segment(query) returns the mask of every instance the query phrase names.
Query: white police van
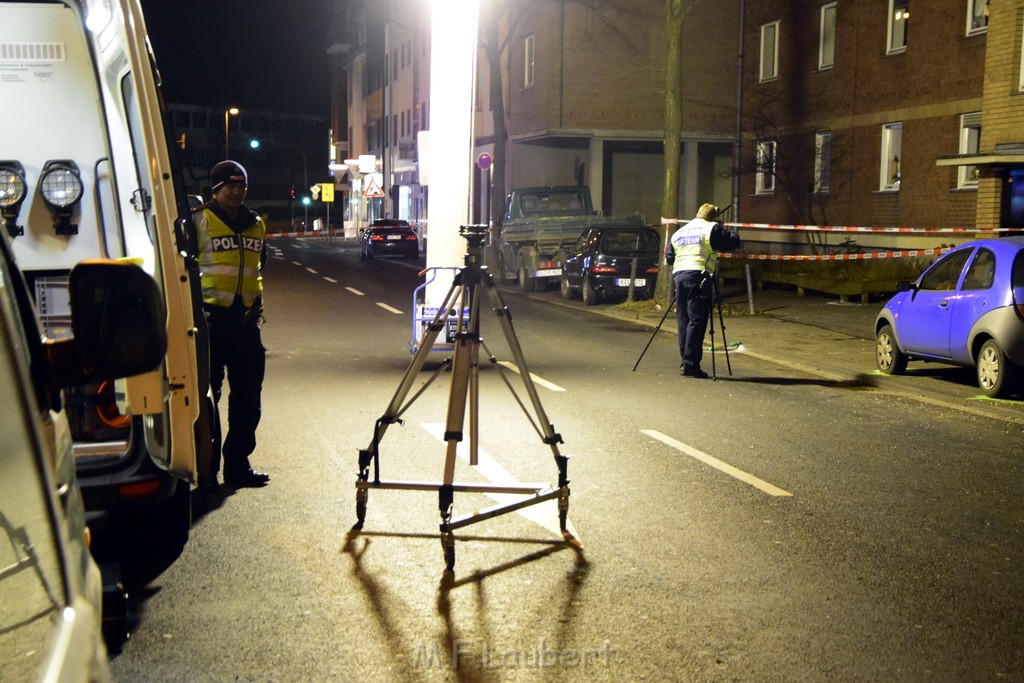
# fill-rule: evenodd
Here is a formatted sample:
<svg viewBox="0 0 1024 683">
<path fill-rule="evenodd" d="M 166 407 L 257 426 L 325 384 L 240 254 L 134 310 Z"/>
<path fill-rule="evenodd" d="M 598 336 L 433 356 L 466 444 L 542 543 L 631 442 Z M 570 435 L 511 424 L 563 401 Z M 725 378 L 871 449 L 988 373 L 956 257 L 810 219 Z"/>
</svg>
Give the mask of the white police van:
<svg viewBox="0 0 1024 683">
<path fill-rule="evenodd" d="M 213 415 L 208 388 L 208 353 L 194 250 L 194 227 L 178 169 L 176 149 L 166 128 L 157 72 L 138 0 L 52 0 L 37 2 L 0 0 L 0 101 L 4 101 L 4 132 L 0 145 L 0 205 L 5 229 L 31 291 L 45 335 L 57 339 L 68 333 L 68 274 L 75 263 L 89 258 L 131 258 L 157 281 L 166 315 L 167 354 L 160 368 L 141 376 L 86 383 L 64 391 L 79 481 L 92 526 L 100 541 L 117 537 L 166 557 L 176 556 L 186 542 L 191 524 L 190 490 L 211 452 Z"/>
</svg>

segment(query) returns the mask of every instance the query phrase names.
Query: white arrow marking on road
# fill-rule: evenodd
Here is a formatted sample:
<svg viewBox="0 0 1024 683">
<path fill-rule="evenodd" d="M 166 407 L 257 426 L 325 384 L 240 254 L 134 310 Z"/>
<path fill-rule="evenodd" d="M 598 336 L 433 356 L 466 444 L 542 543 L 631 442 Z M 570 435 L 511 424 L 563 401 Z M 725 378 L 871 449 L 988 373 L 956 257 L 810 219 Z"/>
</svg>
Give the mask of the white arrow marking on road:
<svg viewBox="0 0 1024 683">
<path fill-rule="evenodd" d="M 792 496 L 793 494 L 762 480 L 753 475 L 739 469 L 655 430 L 643 429 L 641 432 L 715 468 L 763 491 L 774 496 Z"/>
<path fill-rule="evenodd" d="M 556 392 L 564 392 L 566 389 L 539 377 L 531 372 L 530 376 L 534 383 L 545 387 Z M 516 365 L 507 361 L 500 361 L 497 363 L 519 374 L 520 372 Z"/>
<path fill-rule="evenodd" d="M 345 289 L 355 295 L 360 296 L 364 296 L 365 294 L 363 292 L 352 287 L 346 286 Z"/>
<path fill-rule="evenodd" d="M 377 302 L 376 305 L 392 313 L 401 315 L 404 312 L 400 310 L 381 302 Z"/>
<path fill-rule="evenodd" d="M 562 536 L 559 520 L 558 503 L 557 499 L 542 502 L 516 511 L 520 515 L 558 536 Z M 521 483 L 502 466 L 482 449 L 478 448 L 478 465 L 472 467 L 491 483 L 501 485 L 515 485 Z M 488 493 L 487 496 L 500 504 L 508 504 L 531 497 L 529 495 Z M 422 427 L 440 441 L 444 442 L 445 425 L 441 423 L 422 423 Z M 467 441 L 458 442 L 456 453 L 464 462 L 469 463 L 469 445 Z M 582 545 L 582 540 L 569 519 L 567 522 L 567 531 Z"/>
<path fill-rule="evenodd" d="M 324 276 L 324 280 L 333 284 L 336 284 L 338 281 L 326 276 Z"/>
</svg>

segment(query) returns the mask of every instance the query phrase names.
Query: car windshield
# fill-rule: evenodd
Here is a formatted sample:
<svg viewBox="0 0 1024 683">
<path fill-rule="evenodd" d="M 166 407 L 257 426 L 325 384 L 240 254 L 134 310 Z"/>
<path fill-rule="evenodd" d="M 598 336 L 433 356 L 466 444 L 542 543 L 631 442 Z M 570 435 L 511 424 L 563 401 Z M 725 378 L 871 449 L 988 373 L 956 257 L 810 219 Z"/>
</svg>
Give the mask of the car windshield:
<svg viewBox="0 0 1024 683">
<path fill-rule="evenodd" d="M 609 230 L 603 234 L 601 242 L 601 252 L 610 255 L 657 254 L 659 248 L 658 239 L 654 233 L 644 230 Z"/>
<path fill-rule="evenodd" d="M 584 205 L 580 192 L 561 192 L 539 193 L 525 193 L 520 198 L 520 208 L 523 214 L 560 213 L 576 213 L 584 210 Z"/>
</svg>

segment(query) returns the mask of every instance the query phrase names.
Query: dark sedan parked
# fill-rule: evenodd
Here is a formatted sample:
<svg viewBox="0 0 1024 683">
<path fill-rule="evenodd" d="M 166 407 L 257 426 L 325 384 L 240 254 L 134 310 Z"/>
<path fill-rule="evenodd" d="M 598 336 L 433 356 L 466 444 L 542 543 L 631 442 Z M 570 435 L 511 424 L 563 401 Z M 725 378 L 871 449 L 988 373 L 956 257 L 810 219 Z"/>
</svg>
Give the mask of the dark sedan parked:
<svg viewBox="0 0 1024 683">
<path fill-rule="evenodd" d="M 419 247 L 418 238 L 415 231 L 407 221 L 399 219 L 379 219 L 372 222 L 368 228 L 364 230 L 360 237 L 360 256 L 364 259 L 372 259 L 378 256 L 399 256 L 412 259 L 419 257 Z"/>
<path fill-rule="evenodd" d="M 568 300 L 579 293 L 587 305 L 593 305 L 603 298 L 620 298 L 626 296 L 631 284 L 636 298 L 651 298 L 655 290 L 660 253 L 660 240 L 657 232 L 650 228 L 608 225 L 589 229 L 583 233 L 564 261 L 561 282 L 561 295 Z"/>
</svg>

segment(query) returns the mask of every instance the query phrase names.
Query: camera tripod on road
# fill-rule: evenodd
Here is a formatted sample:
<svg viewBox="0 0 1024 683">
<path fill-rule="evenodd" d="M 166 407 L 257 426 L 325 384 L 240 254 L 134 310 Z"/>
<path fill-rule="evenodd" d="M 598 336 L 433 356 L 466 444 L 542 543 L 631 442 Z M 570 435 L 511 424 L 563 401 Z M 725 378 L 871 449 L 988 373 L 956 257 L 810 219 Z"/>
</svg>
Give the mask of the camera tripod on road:
<svg viewBox="0 0 1024 683">
<path fill-rule="evenodd" d="M 709 318 L 711 342 L 712 380 L 717 379 L 717 370 L 715 356 L 717 349 L 715 342 L 715 318 L 716 308 L 720 326 L 723 345 L 729 375 L 732 376 L 731 363 L 729 357 L 729 346 L 727 340 L 718 284 L 718 273 L 705 273 L 701 287 L 708 286 L 710 287 L 712 309 L 709 313 Z M 678 302 L 675 298 L 675 288 L 673 285 L 670 289 L 670 300 L 665 312 L 632 369 L 635 372 L 641 361 L 666 319 Z"/>
<path fill-rule="evenodd" d="M 557 500 L 560 530 L 567 541 L 573 537 L 567 530 L 567 516 L 570 490 L 567 469 L 569 456 L 561 454 L 558 447 L 563 441 L 546 416 L 512 325 L 511 315 L 501 298 L 491 275 L 481 263 L 487 225 L 463 225 L 459 231 L 468 244 L 464 267 L 458 272 L 437 313 L 424 332 L 413 358 L 384 414 L 376 421 L 372 440 L 368 448 L 360 450 L 356 487 L 357 530 L 361 530 L 365 521 L 369 489 L 438 491 L 441 541 L 447 571 L 453 570 L 455 561 L 454 531 L 471 524 L 551 500 Z M 469 414 L 469 461 L 475 467 L 478 455 L 479 393 L 479 360 L 481 346 L 545 445 L 550 447 L 557 468 L 558 484 L 554 487 L 544 484 L 481 484 L 455 482 L 457 446 L 464 439 L 467 405 Z M 380 478 L 380 443 L 389 426 L 400 421 L 402 415 L 444 370 L 451 367 L 451 377 L 444 440 L 447 445 L 442 481 L 437 482 L 387 481 Z M 533 410 L 533 415 L 516 393 L 504 370 L 483 343 L 480 333 L 480 314 L 485 293 L 500 324 Z M 406 403 L 418 374 L 422 369 L 438 335 L 453 317 L 457 320 L 453 353 Z M 455 492 L 495 494 L 522 494 L 523 498 L 453 518 Z M 460 314 L 468 309 L 468 317 Z"/>
</svg>

